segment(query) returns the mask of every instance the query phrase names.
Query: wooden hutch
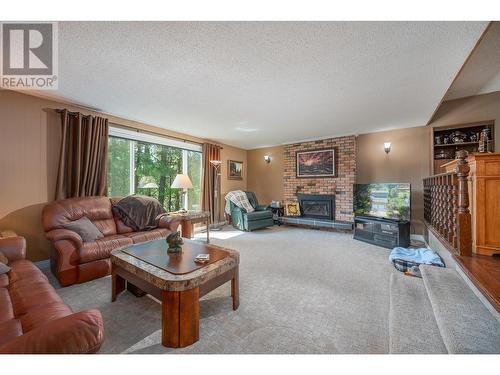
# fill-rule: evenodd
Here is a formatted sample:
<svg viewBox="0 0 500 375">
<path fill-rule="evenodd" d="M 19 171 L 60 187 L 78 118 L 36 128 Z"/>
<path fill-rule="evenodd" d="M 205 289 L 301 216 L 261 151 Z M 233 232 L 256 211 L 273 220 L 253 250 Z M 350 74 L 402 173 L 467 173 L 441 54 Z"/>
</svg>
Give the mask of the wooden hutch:
<svg viewBox="0 0 500 375">
<path fill-rule="evenodd" d="M 472 234 L 472 252 L 477 254 L 486 255 L 491 255 L 500 254 L 500 153 L 477 153 L 469 156 L 466 159 L 470 169 L 468 180 L 468 188 L 470 205 Z M 447 173 L 455 171 L 457 167 L 458 160 L 454 160 L 443 165 L 443 167 Z"/>
<path fill-rule="evenodd" d="M 495 150 L 494 139 L 494 121 L 486 121 L 469 124 L 457 125 L 441 127 L 434 127 L 432 133 L 432 144 L 433 174 L 445 173 L 443 166 L 456 158 L 458 150 L 464 150 L 471 154 L 479 152 L 479 142 L 480 134 L 486 127 L 489 131 L 490 147 L 492 152 Z"/>
</svg>

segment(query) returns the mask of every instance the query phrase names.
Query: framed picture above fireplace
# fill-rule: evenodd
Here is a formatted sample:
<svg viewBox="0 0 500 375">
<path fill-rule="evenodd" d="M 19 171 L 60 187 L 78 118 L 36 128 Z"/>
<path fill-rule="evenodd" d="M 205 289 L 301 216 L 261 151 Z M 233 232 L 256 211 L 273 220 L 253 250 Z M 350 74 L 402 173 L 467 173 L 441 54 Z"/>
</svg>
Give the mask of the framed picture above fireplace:
<svg viewBox="0 0 500 375">
<path fill-rule="evenodd" d="M 335 177 L 336 173 L 335 166 L 335 148 L 330 149 L 326 149 L 306 151 L 301 151 L 296 153 L 296 176 L 302 178 Z"/>
</svg>

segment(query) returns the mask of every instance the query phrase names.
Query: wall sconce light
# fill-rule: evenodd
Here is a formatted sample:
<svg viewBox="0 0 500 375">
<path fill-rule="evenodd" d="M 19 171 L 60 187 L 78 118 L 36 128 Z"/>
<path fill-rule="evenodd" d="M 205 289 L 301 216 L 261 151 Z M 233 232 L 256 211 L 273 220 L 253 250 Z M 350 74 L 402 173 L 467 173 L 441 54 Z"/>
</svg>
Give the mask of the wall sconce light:
<svg viewBox="0 0 500 375">
<path fill-rule="evenodd" d="M 388 154 L 391 150 L 391 142 L 384 142 L 384 151 Z"/>
<path fill-rule="evenodd" d="M 272 158 L 268 155 L 266 155 L 265 154 L 264 159 L 266 163 L 270 163 L 271 159 Z"/>
</svg>

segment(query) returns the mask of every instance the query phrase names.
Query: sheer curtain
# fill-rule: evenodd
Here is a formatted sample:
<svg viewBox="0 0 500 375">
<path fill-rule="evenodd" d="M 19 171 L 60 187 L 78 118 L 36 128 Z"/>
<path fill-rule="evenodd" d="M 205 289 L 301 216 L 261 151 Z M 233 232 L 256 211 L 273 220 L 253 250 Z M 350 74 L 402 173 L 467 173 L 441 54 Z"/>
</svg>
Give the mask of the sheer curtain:
<svg viewBox="0 0 500 375">
<path fill-rule="evenodd" d="M 74 197 L 95 196 L 101 196 L 106 195 L 107 183 L 107 161 L 108 133 L 109 127 L 107 119 L 101 117 L 84 115 L 78 112 L 70 112 L 65 109 L 60 111 L 61 117 L 62 137 L 56 191 L 56 200 Z"/>
</svg>

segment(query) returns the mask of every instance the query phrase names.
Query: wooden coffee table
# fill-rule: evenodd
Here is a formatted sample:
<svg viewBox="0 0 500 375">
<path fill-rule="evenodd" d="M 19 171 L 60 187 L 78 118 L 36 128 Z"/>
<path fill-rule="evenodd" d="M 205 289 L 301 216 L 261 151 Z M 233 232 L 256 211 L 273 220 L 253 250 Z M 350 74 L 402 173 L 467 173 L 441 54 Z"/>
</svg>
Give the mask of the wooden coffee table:
<svg viewBox="0 0 500 375">
<path fill-rule="evenodd" d="M 199 340 L 199 298 L 227 282 L 231 281 L 232 306 L 235 311 L 239 306 L 239 253 L 233 250 L 185 239 L 182 253 L 174 254 L 167 253 L 167 243 L 163 239 L 135 245 L 125 249 L 115 251 L 111 254 L 112 272 L 112 301 L 116 300 L 118 294 L 125 290 L 127 281 L 162 301 L 162 344 L 167 347 L 175 348 L 188 346 Z M 210 261 L 204 264 L 194 263 L 194 258 L 201 253 L 210 253 Z"/>
</svg>

